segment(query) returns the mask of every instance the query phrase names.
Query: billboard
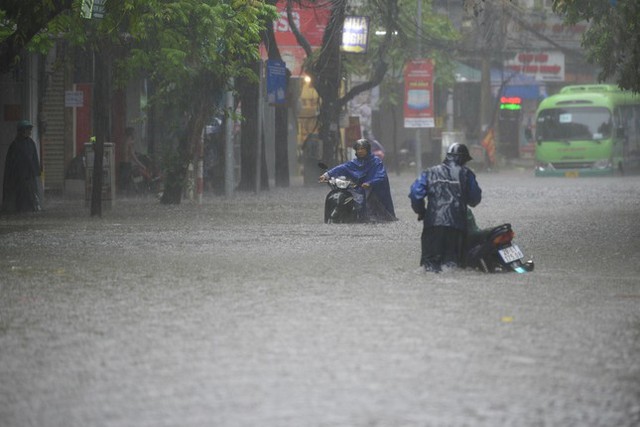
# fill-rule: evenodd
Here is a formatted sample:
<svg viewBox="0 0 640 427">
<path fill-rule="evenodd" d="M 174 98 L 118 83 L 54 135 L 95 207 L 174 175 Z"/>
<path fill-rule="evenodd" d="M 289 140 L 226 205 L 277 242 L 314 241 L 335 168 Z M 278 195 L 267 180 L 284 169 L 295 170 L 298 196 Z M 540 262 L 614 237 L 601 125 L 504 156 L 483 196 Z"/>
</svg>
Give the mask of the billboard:
<svg viewBox="0 0 640 427">
<path fill-rule="evenodd" d="M 405 80 L 404 125 L 405 128 L 431 128 L 435 127 L 433 103 L 433 81 L 434 73 L 433 61 L 430 59 L 416 59 L 408 62 L 405 67 L 404 80 Z"/>
</svg>

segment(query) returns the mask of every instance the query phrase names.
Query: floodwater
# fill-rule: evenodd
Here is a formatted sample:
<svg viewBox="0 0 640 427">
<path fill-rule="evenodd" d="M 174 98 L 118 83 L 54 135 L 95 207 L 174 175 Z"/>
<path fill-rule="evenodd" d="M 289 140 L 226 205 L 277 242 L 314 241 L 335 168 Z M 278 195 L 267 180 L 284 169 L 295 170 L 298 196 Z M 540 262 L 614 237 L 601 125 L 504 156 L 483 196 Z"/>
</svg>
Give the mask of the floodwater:
<svg viewBox="0 0 640 427">
<path fill-rule="evenodd" d="M 413 175 L 390 176 L 399 222 L 376 225 L 327 225 L 322 223 L 326 186 L 287 188 L 229 198 L 206 195 L 202 205 L 163 206 L 152 199 L 124 199 L 95 219 L 81 201 L 48 198 L 45 212 L 21 217 L 0 217 L 0 426 L 137 426 L 313 427 L 334 426 L 638 426 L 640 418 L 640 177 L 575 179 L 535 178 L 527 170 L 477 174 L 484 200 L 474 211 L 480 227 L 510 222 L 516 233 L 515 242 L 537 263 L 534 273 L 485 275 L 471 270 L 438 275 L 424 273 L 418 268 L 420 224 L 411 211 L 407 194 Z"/>
</svg>

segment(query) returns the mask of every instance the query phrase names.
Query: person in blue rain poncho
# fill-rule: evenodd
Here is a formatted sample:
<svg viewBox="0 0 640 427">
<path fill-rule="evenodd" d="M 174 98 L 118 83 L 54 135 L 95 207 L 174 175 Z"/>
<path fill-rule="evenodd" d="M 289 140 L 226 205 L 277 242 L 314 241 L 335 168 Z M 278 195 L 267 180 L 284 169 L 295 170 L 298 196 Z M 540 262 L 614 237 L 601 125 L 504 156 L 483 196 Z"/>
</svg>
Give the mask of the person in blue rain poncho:
<svg viewBox="0 0 640 427">
<path fill-rule="evenodd" d="M 371 153 L 371 143 L 365 139 L 360 139 L 352 146 L 356 154 L 355 158 L 331 169 L 320 176 L 319 181 L 326 182 L 332 177 L 344 176 L 358 184 L 354 191 L 362 197 L 355 197 L 358 203 L 358 216 L 360 221 L 365 222 L 392 221 L 397 220 L 391 195 L 388 176 L 382 161 Z"/>
<path fill-rule="evenodd" d="M 472 159 L 467 148 L 464 144 L 455 143 L 449 147 L 444 161 L 440 164 L 427 169 L 421 173 L 420 177 L 412 184 L 409 196 L 413 210 L 423 222 L 423 231 L 421 237 L 421 255 L 420 264 L 427 271 L 439 273 L 444 270 L 448 270 L 463 266 L 463 254 L 465 238 L 467 231 L 467 206 L 474 207 L 480 203 L 482 194 L 474 173 L 464 165 Z M 425 197 L 428 202 L 425 208 Z"/>
</svg>

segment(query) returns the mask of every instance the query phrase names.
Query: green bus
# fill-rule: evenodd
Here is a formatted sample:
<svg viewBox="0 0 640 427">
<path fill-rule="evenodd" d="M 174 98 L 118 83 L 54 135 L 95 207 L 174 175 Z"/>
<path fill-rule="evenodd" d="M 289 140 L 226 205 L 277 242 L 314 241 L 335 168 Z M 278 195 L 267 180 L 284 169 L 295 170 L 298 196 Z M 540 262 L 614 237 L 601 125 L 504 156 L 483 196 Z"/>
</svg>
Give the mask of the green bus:
<svg viewBox="0 0 640 427">
<path fill-rule="evenodd" d="M 621 90 L 615 85 L 596 84 L 566 86 L 560 92 L 545 99 L 539 105 L 536 115 L 535 176 L 561 176 L 570 177 L 611 175 L 640 170 L 640 96 Z"/>
</svg>

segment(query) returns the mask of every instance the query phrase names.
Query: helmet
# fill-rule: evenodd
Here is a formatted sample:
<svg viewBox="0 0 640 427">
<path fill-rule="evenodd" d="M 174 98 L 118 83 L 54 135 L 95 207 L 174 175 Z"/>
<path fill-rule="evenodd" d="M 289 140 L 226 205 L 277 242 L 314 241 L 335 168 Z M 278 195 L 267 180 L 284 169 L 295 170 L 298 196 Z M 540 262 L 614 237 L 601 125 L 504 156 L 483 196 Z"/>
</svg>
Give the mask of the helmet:
<svg viewBox="0 0 640 427">
<path fill-rule="evenodd" d="M 28 120 L 22 120 L 18 122 L 17 126 L 17 130 L 19 131 L 25 129 L 29 129 L 33 128 L 33 127 L 32 123 Z"/>
<path fill-rule="evenodd" d="M 364 147 L 369 155 L 371 152 L 371 143 L 366 139 L 359 139 L 354 143 L 353 147 L 354 151 L 361 147 Z"/>
<path fill-rule="evenodd" d="M 450 145 L 447 151 L 447 155 L 451 155 L 457 159 L 460 164 L 464 164 L 469 161 L 473 160 L 469 153 L 469 151 L 466 145 L 459 143 L 455 143 Z"/>
</svg>

